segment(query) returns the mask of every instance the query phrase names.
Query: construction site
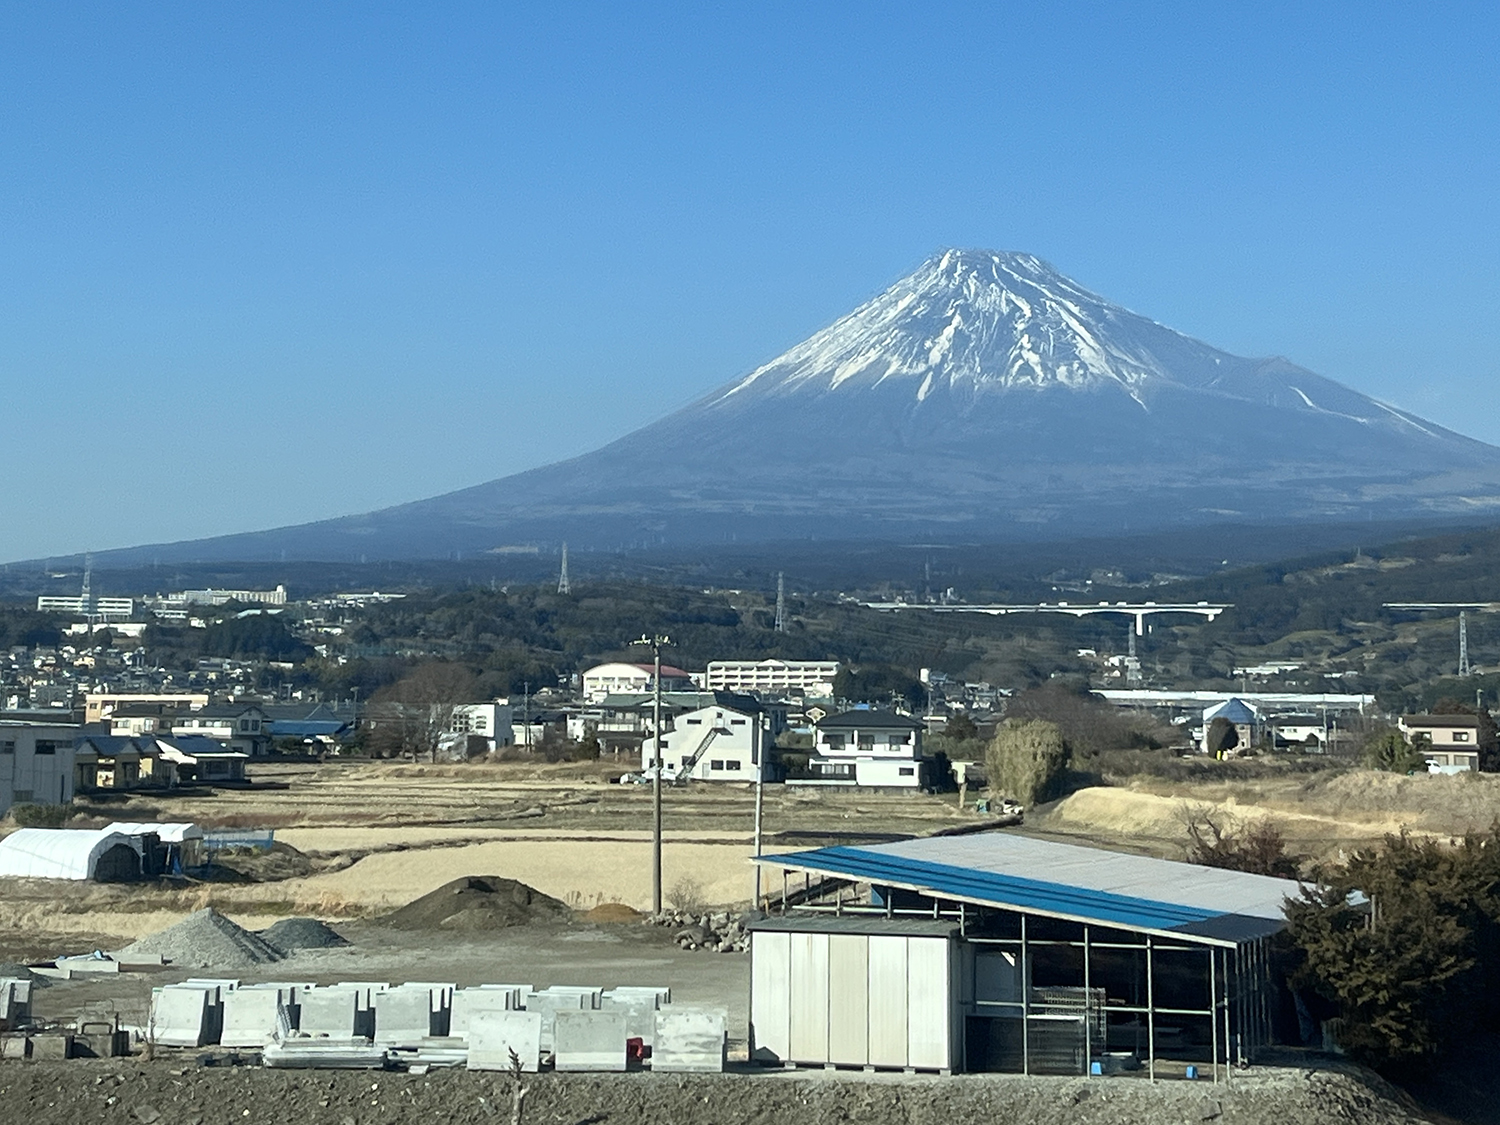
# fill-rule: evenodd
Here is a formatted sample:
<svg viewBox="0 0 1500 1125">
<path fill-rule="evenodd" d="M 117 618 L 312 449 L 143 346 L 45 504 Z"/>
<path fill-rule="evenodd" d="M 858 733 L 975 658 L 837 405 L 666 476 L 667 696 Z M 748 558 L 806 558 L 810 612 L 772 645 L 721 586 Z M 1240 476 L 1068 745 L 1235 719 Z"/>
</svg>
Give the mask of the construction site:
<svg viewBox="0 0 1500 1125">
<path fill-rule="evenodd" d="M 249 1119 L 372 1120 L 421 1110 L 463 1118 L 509 1113 L 513 1089 L 528 1088 L 527 1111 L 583 1119 L 755 1120 L 791 1112 L 906 1121 L 1000 1104 L 1034 1120 L 1160 1120 L 1165 1111 L 1195 1120 L 1420 1119 L 1411 1103 L 1368 1072 L 1288 1043 L 1264 951 L 1292 885 L 1138 854 L 1171 850 L 1144 837 L 1135 854 L 1084 846 L 1061 806 L 1007 828 L 948 797 L 870 792 L 831 794 L 780 788 L 765 801 L 763 858 L 754 859 L 754 787 L 673 788 L 665 806 L 662 913 L 652 916 L 650 787 L 613 785 L 599 768 L 566 763 L 492 772 L 440 767 L 289 767 L 264 790 L 226 791 L 161 808 L 134 801 L 109 823 L 68 829 L 74 872 L 5 878 L 0 908 L 0 1093 L 36 1120 L 69 1120 L 129 1103 L 137 1119 Z M 125 848 L 140 856 L 140 877 L 104 882 Z"/>
</svg>

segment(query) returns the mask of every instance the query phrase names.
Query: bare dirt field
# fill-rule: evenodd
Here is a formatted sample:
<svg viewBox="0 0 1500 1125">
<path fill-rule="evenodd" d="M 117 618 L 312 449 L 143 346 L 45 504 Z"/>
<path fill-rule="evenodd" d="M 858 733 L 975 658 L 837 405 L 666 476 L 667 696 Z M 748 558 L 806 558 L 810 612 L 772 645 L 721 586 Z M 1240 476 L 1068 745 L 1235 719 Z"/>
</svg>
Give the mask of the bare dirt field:
<svg viewBox="0 0 1500 1125">
<path fill-rule="evenodd" d="M 996 1075 L 928 1076 L 764 1072 L 716 1076 L 547 1074 L 527 1077 L 526 1122 L 554 1125 L 765 1125 L 807 1122 L 861 1122 L 895 1125 L 953 1125 L 960 1122 L 1056 1123 L 1146 1125 L 1272 1125 L 1331 1122 L 1389 1125 L 1427 1120 L 1390 1088 L 1368 1075 L 1340 1069 L 1267 1067 L 1226 1086 L 1185 1083 L 1152 1084 L 1133 1079 L 1023 1078 Z M 510 1080 L 497 1074 L 439 1071 L 428 1075 L 269 1071 L 252 1068 L 201 1068 L 166 1062 L 147 1064 L 102 1060 L 95 1062 L 0 1064 L 0 1101 L 18 1120 L 40 1125 L 76 1125 L 80 1121 L 172 1125 L 281 1125 L 292 1120 L 317 1125 L 358 1125 L 401 1120 L 492 1124 L 510 1119 Z"/>
</svg>

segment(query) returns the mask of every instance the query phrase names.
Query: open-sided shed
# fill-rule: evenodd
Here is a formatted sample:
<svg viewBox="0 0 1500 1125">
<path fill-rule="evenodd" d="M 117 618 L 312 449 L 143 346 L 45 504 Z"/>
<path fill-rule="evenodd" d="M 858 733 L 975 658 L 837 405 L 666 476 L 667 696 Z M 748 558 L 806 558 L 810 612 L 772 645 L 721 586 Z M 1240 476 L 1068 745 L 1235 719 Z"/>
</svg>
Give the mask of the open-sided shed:
<svg viewBox="0 0 1500 1125">
<path fill-rule="evenodd" d="M 783 871 L 781 913 L 757 923 L 752 933 L 751 1047 L 763 1061 L 948 1070 L 1080 1073 L 1142 1064 L 1154 1075 L 1207 1066 L 1217 1076 L 1226 1065 L 1249 1058 L 1272 1038 L 1274 1006 L 1269 941 L 1285 924 L 1284 903 L 1302 892 L 1292 881 L 993 832 L 764 856 L 758 862 Z"/>
</svg>

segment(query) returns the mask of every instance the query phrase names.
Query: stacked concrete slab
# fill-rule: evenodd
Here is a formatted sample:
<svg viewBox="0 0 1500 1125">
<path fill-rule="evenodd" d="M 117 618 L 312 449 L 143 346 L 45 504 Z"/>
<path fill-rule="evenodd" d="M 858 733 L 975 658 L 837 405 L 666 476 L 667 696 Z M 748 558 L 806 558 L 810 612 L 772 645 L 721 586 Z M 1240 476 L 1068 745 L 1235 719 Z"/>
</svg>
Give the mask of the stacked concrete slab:
<svg viewBox="0 0 1500 1125">
<path fill-rule="evenodd" d="M 538 1013 L 542 1017 L 541 1038 L 541 1050 L 545 1053 L 552 1053 L 554 1046 L 555 1015 L 561 1011 L 593 1010 L 597 1008 L 602 993 L 599 989 L 568 986 L 553 986 L 545 989 L 529 991 L 525 997 L 525 1011 Z"/>
<path fill-rule="evenodd" d="M 600 1009 L 606 1011 L 618 1011 L 626 1014 L 626 1038 L 640 1038 L 646 1046 L 654 1045 L 656 1014 L 662 1003 L 670 1003 L 670 988 L 620 987 L 601 993 Z"/>
<path fill-rule="evenodd" d="M 522 1010 L 474 1011 L 470 1017 L 467 1035 L 468 1050 L 467 1067 L 471 1070 L 510 1070 L 510 1052 L 516 1053 L 523 1071 L 536 1072 L 540 1066 L 543 1017 L 541 1012 Z"/>
<path fill-rule="evenodd" d="M 29 1023 L 31 1018 L 32 981 L 14 978 L 0 978 L 0 1029 L 11 1030 Z"/>
<path fill-rule="evenodd" d="M 521 1010 L 524 996 L 531 991 L 530 986 L 512 985 L 483 985 L 473 988 L 458 989 L 453 994 L 448 1034 L 458 1037 L 467 1036 L 472 1017 L 481 1012 Z"/>
</svg>

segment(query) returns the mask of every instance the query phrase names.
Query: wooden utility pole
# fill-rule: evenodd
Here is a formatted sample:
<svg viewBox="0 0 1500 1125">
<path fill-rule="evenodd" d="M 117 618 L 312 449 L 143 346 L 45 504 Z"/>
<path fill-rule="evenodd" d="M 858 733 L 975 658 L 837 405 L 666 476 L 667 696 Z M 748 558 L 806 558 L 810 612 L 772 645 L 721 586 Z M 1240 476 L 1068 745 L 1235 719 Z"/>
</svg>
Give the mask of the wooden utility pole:
<svg viewBox="0 0 1500 1125">
<path fill-rule="evenodd" d="M 670 644 L 670 638 L 663 635 L 643 636 L 635 644 L 651 646 L 653 653 L 653 718 L 650 736 L 652 745 L 651 759 L 653 795 L 652 911 L 653 916 L 659 916 L 663 911 L 662 864 L 663 832 L 662 783 L 661 662 L 661 647 Z"/>
</svg>

